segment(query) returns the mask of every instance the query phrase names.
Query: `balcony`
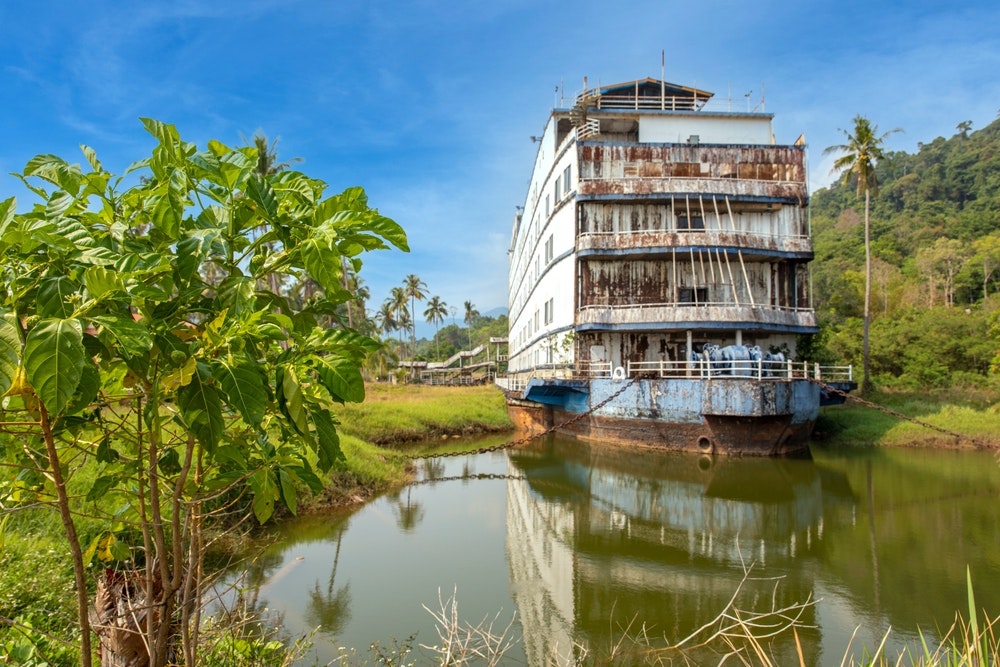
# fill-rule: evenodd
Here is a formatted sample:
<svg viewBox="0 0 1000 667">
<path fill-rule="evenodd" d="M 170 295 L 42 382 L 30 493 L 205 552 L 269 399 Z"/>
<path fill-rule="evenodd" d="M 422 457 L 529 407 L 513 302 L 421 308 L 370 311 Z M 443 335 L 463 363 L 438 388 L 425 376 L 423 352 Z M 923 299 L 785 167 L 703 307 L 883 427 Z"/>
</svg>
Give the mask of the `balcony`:
<svg viewBox="0 0 1000 667">
<path fill-rule="evenodd" d="M 591 325 L 586 328 L 638 328 L 658 330 L 674 329 L 729 328 L 784 330 L 806 333 L 817 329 L 816 313 L 810 308 L 801 308 L 754 305 L 739 305 L 732 303 L 702 303 L 678 302 L 673 303 L 604 305 L 596 304 L 582 306 L 577 313 L 577 326 Z"/>
<path fill-rule="evenodd" d="M 812 241 L 806 236 L 766 234 L 751 232 L 715 231 L 670 231 L 648 230 L 646 231 L 590 232 L 581 233 L 577 240 L 577 252 L 591 251 L 587 254 L 597 254 L 601 251 L 624 251 L 641 249 L 651 253 L 655 249 L 664 249 L 693 246 L 704 247 L 739 248 L 748 253 L 759 250 L 812 256 Z"/>
</svg>

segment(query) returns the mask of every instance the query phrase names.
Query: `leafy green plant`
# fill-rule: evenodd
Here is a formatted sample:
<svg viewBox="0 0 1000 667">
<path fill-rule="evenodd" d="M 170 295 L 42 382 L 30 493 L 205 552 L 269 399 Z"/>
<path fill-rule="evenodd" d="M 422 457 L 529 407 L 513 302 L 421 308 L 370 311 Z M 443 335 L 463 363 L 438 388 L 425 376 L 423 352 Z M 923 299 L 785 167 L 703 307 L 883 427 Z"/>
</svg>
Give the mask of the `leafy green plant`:
<svg viewBox="0 0 1000 667">
<path fill-rule="evenodd" d="M 72 556 L 84 665 L 92 663 L 90 617 L 105 653 L 148 652 L 150 665 L 163 665 L 177 649 L 193 665 L 198 632 L 205 524 L 245 496 L 258 521 L 267 521 L 279 503 L 295 512 L 299 488 L 321 489 L 320 474 L 343 464 L 333 406 L 365 397 L 359 365 L 379 344 L 340 323 L 332 329 L 322 326 L 353 295 L 342 287 L 344 270 L 359 271 L 363 252 L 392 247 L 407 250 L 403 229 L 370 207 L 361 187 L 327 197 L 325 183 L 296 172 L 258 173 L 256 147 L 231 148 L 212 140 L 202 149 L 182 140 L 174 126 L 146 118 L 142 122 L 157 143 L 150 156 L 130 166 L 121 178 L 106 171 L 91 148 L 82 146 L 88 169 L 48 154 L 33 158 L 18 177 L 41 201 L 20 214 L 13 198 L 0 203 L 0 391 L 6 394 L 3 417 L 12 445 L 0 449 L 6 465 L 41 499 L 56 502 Z M 68 485 L 85 461 L 99 468 L 85 495 L 91 511 L 104 517 L 106 529 L 85 544 L 81 539 Z M 282 287 L 308 279 L 317 286 L 309 300 L 289 299 Z M 91 597 L 86 567 L 103 561 L 105 569 Z"/>
</svg>

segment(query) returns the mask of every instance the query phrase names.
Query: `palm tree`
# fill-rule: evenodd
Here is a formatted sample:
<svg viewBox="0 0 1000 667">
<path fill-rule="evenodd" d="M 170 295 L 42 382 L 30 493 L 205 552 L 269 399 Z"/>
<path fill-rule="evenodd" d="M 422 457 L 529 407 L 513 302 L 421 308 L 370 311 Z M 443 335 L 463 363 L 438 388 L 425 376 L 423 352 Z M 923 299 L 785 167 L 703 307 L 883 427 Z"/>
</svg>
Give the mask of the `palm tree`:
<svg viewBox="0 0 1000 667">
<path fill-rule="evenodd" d="M 257 163 L 254 171 L 264 177 L 286 170 L 294 163 L 301 162 L 302 158 L 296 157 L 287 162 L 279 162 L 276 148 L 280 137 L 276 137 L 270 143 L 262 130 L 258 129 L 252 137 L 252 144 L 243 137 L 244 141 L 257 149 Z"/>
<path fill-rule="evenodd" d="M 439 326 L 443 321 L 448 312 L 447 304 L 441 300 L 439 296 L 434 296 L 428 301 L 428 305 L 424 312 L 425 317 L 427 322 L 435 325 L 435 334 L 436 356 L 440 360 L 438 333 Z"/>
<path fill-rule="evenodd" d="M 827 147 L 823 154 L 836 153 L 840 154 L 833 166 L 832 173 L 842 174 L 842 183 L 847 186 L 853 180 L 857 179 L 857 194 L 865 196 L 864 235 L 865 261 L 865 283 L 863 341 L 863 380 L 861 386 L 861 394 L 870 392 L 870 348 L 869 344 L 871 313 L 871 271 L 870 220 L 870 202 L 872 196 L 878 196 L 878 182 L 875 168 L 879 160 L 884 158 L 884 140 L 891 134 L 900 130 L 894 129 L 880 135 L 876 134 L 879 129 L 863 116 L 857 115 L 854 119 L 853 135 L 846 130 L 840 130 L 845 136 L 848 143 Z"/>
<path fill-rule="evenodd" d="M 415 319 L 416 315 L 415 300 L 422 300 L 427 296 L 426 289 L 426 284 L 415 274 L 410 274 L 404 280 L 404 289 L 411 302 L 410 314 L 413 316 L 411 320 L 411 337 L 412 355 L 415 356 L 416 351 L 415 328 Z"/>
<path fill-rule="evenodd" d="M 353 296 L 345 302 L 346 311 L 348 318 L 348 326 L 353 329 L 355 318 L 360 324 L 365 318 L 366 302 L 370 295 L 369 289 L 364 284 L 364 280 L 355 272 L 349 269 L 346 262 L 346 258 L 342 258 L 344 264 L 343 269 L 342 280 L 344 289 Z"/>
<path fill-rule="evenodd" d="M 397 331 L 408 330 L 410 318 L 410 314 L 407 303 L 408 295 L 403 287 L 393 287 L 388 299 L 396 322 Z M 400 333 L 399 340 L 400 356 L 402 356 L 402 339 Z M 406 325 L 404 328 L 404 321 Z"/>
<path fill-rule="evenodd" d="M 398 328 L 398 324 L 395 318 L 395 313 L 391 301 L 387 299 L 382 305 L 379 310 L 375 312 L 374 319 L 378 330 L 387 335 L 390 334 Z"/>
<path fill-rule="evenodd" d="M 480 315 L 480 314 L 471 301 L 464 301 L 465 313 L 464 320 L 468 327 L 469 343 L 470 351 L 472 348 L 472 324 Z"/>
<path fill-rule="evenodd" d="M 404 308 L 404 310 L 397 314 L 398 328 L 399 331 L 409 331 L 412 325 L 412 319 L 408 309 Z M 412 361 L 415 354 L 411 349 L 409 356 L 411 361 Z M 402 341 L 400 336 L 400 348 L 402 351 Z"/>
</svg>

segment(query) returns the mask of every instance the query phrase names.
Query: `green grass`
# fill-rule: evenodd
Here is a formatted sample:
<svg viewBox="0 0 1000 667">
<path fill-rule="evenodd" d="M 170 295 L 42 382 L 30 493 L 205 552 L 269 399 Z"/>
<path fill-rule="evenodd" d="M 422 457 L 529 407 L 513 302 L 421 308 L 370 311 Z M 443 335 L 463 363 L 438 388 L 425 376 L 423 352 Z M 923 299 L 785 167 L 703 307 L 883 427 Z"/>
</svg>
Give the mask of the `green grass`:
<svg viewBox="0 0 1000 667">
<path fill-rule="evenodd" d="M 16 656 L 14 664 L 26 663 L 33 658 L 40 664 L 45 661 L 53 665 L 73 665 L 79 663 L 79 636 L 76 624 L 76 599 L 73 593 L 74 579 L 67 546 L 61 532 L 61 525 L 53 508 L 38 507 L 4 515 L 0 529 L 0 639 L 0 655 Z"/>
<path fill-rule="evenodd" d="M 867 397 L 867 401 L 949 432 L 944 433 L 850 400 L 845 405 L 822 408 L 816 427 L 815 438 L 827 446 L 967 446 L 979 444 L 1000 448 L 1000 397 L 982 392 L 964 392 L 955 390 L 947 392 L 910 392 L 882 391 Z M 952 433 L 963 436 L 957 439 Z"/>
<path fill-rule="evenodd" d="M 368 385 L 365 403 L 344 405 L 338 414 L 343 432 L 374 444 L 393 444 L 432 439 L 445 435 L 463 435 L 510 430 L 512 426 L 507 415 L 504 396 L 500 390 L 492 386 L 450 387 L 418 385 Z"/>
</svg>

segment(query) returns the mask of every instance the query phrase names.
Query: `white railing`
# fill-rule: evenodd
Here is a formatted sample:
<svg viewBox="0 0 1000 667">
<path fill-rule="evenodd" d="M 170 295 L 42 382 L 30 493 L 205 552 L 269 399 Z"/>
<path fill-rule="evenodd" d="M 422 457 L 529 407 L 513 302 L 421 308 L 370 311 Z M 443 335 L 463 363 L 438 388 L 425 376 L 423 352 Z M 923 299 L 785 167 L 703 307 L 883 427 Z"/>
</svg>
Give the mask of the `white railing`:
<svg viewBox="0 0 1000 667">
<path fill-rule="evenodd" d="M 600 88 L 585 91 L 577 96 L 577 103 L 588 108 L 609 109 L 656 110 L 685 110 L 727 112 L 742 111 L 733 107 L 747 107 L 746 103 L 741 104 L 733 99 L 722 99 L 703 96 L 638 96 L 629 93 L 618 95 L 600 94 Z"/>
<path fill-rule="evenodd" d="M 811 238 L 806 234 L 788 234 L 765 232 L 750 230 L 739 230 L 720 228 L 691 229 L 669 228 L 662 226 L 639 230 L 584 230 L 579 233 L 578 238 L 592 237 L 602 240 L 617 237 L 629 237 L 633 236 L 641 238 L 645 245 L 649 245 L 648 234 L 672 234 L 688 235 L 693 239 L 706 236 L 735 235 L 779 242 L 784 241 L 807 241 Z"/>
<path fill-rule="evenodd" d="M 853 382 L 853 366 L 849 365 L 844 366 L 828 365 L 821 365 L 817 363 L 814 369 L 814 378 L 826 382 Z"/>
<path fill-rule="evenodd" d="M 853 382 L 853 366 L 822 365 L 806 361 L 742 360 L 714 361 L 700 359 L 688 361 L 657 361 L 627 362 L 625 366 L 612 368 L 611 362 L 585 362 L 570 366 L 534 370 L 496 378 L 496 384 L 508 392 L 522 392 L 531 379 L 612 379 L 623 380 L 638 377 L 664 379 L 738 379 L 768 381 L 813 380 L 828 382 Z"/>
<path fill-rule="evenodd" d="M 788 306 L 768 304 L 752 304 L 748 302 L 740 303 L 734 301 L 683 301 L 648 303 L 592 304 L 587 304 L 580 306 L 579 311 L 604 309 L 625 310 L 635 310 L 647 308 L 684 307 L 728 307 L 749 308 L 754 310 L 788 312 L 814 312 L 811 307 Z"/>
</svg>

